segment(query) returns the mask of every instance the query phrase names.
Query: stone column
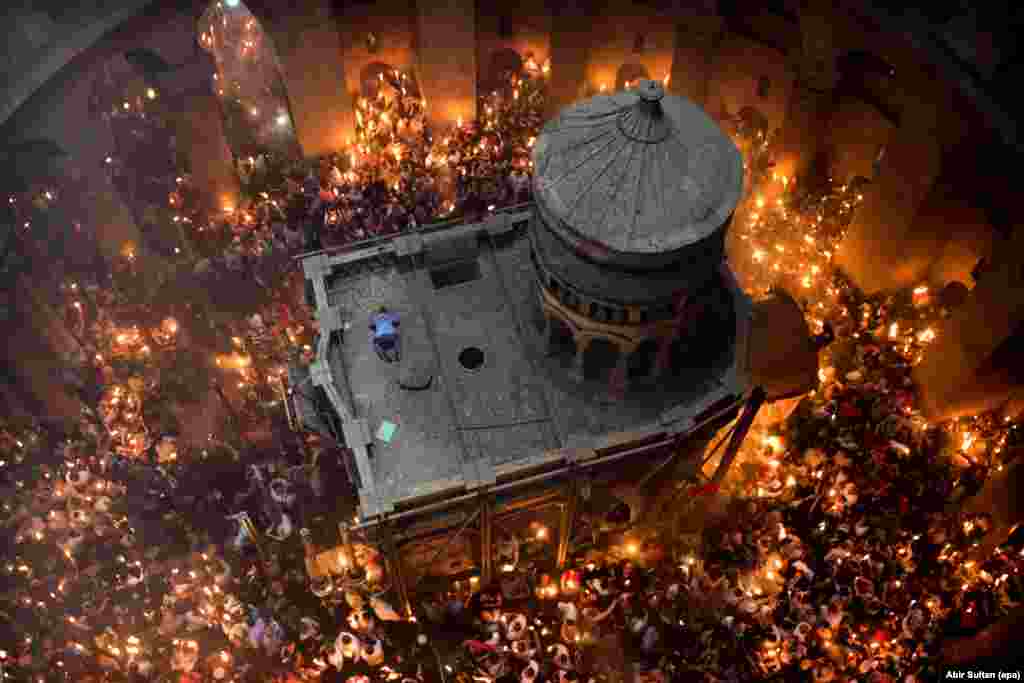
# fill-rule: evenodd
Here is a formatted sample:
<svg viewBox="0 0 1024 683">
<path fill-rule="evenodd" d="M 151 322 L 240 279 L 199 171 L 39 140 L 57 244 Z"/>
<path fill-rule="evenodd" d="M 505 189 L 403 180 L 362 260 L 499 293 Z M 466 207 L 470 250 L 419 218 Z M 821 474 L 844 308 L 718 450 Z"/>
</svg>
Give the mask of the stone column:
<svg viewBox="0 0 1024 683">
<path fill-rule="evenodd" d="M 476 6 L 474 0 L 418 0 L 416 29 L 417 45 L 417 78 L 423 95 L 427 101 L 427 119 L 436 131 L 452 125 L 460 118 L 465 121 L 475 119 L 477 102 L 476 28 Z"/>
<path fill-rule="evenodd" d="M 612 397 L 616 399 L 623 399 L 628 389 L 629 385 L 628 366 L 630 353 L 620 349 L 619 358 L 609 374 L 609 392 Z"/>
<path fill-rule="evenodd" d="M 986 272 L 963 305 L 936 327 L 936 339 L 927 350 L 923 360 L 914 370 L 914 379 L 920 390 L 923 412 L 932 422 L 997 408 L 1012 397 L 1019 388 L 1013 377 L 1022 362 L 1019 351 L 1015 351 L 1014 344 L 1024 317 L 1024 232 L 1017 230 L 1012 238 L 994 247 L 992 269 Z"/>
<path fill-rule="evenodd" d="M 187 159 L 195 187 L 202 193 L 204 202 L 211 208 L 218 210 L 226 206 L 237 206 L 239 194 L 239 182 L 234 163 L 234 158 L 225 135 L 220 102 L 208 88 L 194 90 L 180 99 L 179 109 L 173 114 L 178 151 Z"/>
<path fill-rule="evenodd" d="M 94 235 L 101 254 L 108 264 L 113 264 L 123 258 L 127 245 L 132 244 L 141 257 L 146 255 L 142 251 L 143 241 L 142 234 L 129 207 L 123 202 L 114 186 L 103 170 L 99 169 L 92 171 L 74 166 L 69 171 L 80 192 L 78 202 L 81 212 L 81 221 L 84 227 Z"/>
<path fill-rule="evenodd" d="M 272 20 L 264 21 L 263 27 L 272 37 L 280 63 L 298 141 L 305 157 L 316 157 L 343 149 L 346 141 L 354 136 L 354 112 L 352 100 L 346 85 L 342 43 L 330 9 L 329 0 L 311 0 L 296 5 L 297 10 L 277 12 Z"/>
<path fill-rule="evenodd" d="M 41 337 L 38 330 L 32 325 L 15 325 L 8 333 L 5 342 L 8 357 L 12 362 L 12 369 L 16 374 L 16 379 L 20 387 L 39 404 L 38 409 L 45 411 L 40 417 L 53 417 L 74 419 L 80 416 L 81 402 L 66 389 L 61 372 L 62 365 L 45 337 Z"/>
<path fill-rule="evenodd" d="M 575 381 L 583 381 L 585 373 L 584 374 L 585 356 L 591 342 L 590 337 L 576 338 L 576 354 L 573 359 L 573 362 L 570 374 Z"/>
<path fill-rule="evenodd" d="M 848 232 L 836 253 L 836 262 L 866 294 L 909 287 L 917 283 L 926 273 L 931 258 L 928 252 L 933 245 L 932 236 L 915 231 L 914 220 L 918 210 L 931 189 L 940 169 L 941 152 L 934 128 L 923 121 L 909 121 L 896 132 L 887 149 L 879 174 L 865 191 L 862 203 L 857 208 Z"/>
<path fill-rule="evenodd" d="M 805 0 L 800 15 L 801 46 L 794 65 L 797 78 L 788 103 L 784 122 L 776 139 L 772 141 L 773 153 L 776 163 L 775 172 L 790 178 L 806 175 L 823 150 L 827 122 L 835 105 L 835 89 L 838 82 L 838 75 L 831 17 L 833 10 L 821 0 Z"/>
<path fill-rule="evenodd" d="M 702 2 L 698 8 L 679 9 L 680 19 L 676 26 L 676 35 L 668 88 L 671 93 L 685 97 L 702 107 L 706 105 L 711 72 L 711 65 L 714 59 L 715 51 L 724 29 L 724 21 L 717 11 L 716 2 Z"/>
<path fill-rule="evenodd" d="M 544 352 L 547 357 L 557 356 L 562 349 L 559 328 L 559 322 L 550 318 L 546 318 L 545 325 L 543 332 L 544 337 Z"/>
<path fill-rule="evenodd" d="M 52 293 L 42 291 L 24 276 L 18 276 L 18 283 L 32 307 L 32 323 L 37 333 L 43 338 L 47 339 L 57 353 L 68 357 L 84 350 L 79 340 L 71 331 L 61 312 L 53 306 L 47 297 Z"/>
<path fill-rule="evenodd" d="M 571 104 L 579 98 L 584 89 L 591 35 L 590 28 L 591 0 L 567 0 L 552 3 L 552 26 L 550 55 L 551 71 L 548 92 L 547 120 L 553 118 L 565 107 Z"/>
</svg>

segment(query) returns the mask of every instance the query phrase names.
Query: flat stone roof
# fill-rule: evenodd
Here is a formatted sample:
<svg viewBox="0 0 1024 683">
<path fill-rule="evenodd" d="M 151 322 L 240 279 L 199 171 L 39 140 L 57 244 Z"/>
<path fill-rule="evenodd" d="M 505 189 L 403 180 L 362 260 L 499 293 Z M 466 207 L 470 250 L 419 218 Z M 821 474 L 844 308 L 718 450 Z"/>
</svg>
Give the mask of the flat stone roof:
<svg viewBox="0 0 1024 683">
<path fill-rule="evenodd" d="M 420 499 L 494 483 L 499 478 L 564 458 L 568 450 L 598 448 L 668 430 L 667 422 L 683 420 L 707 407 L 708 399 L 743 392 L 729 353 L 723 356 L 722 367 L 694 371 L 694 376 L 677 378 L 663 390 L 631 393 L 623 403 L 604 398 L 604 385 L 579 387 L 540 353 L 539 334 L 531 321 L 534 274 L 527 236 L 521 230 L 497 248 L 489 238 L 480 239 L 476 256 L 480 278 L 436 289 L 431 279 L 431 258 L 399 258 L 375 268 L 327 278 L 331 287 L 319 290 L 330 310 L 319 315 L 341 329 L 326 357 L 340 397 L 348 403 L 346 437 L 369 442 L 369 448 L 359 451 L 363 517 L 391 511 Z M 400 316 L 401 362 L 392 365 L 378 358 L 371 344 L 370 319 L 381 305 Z M 469 346 L 484 352 L 484 364 L 472 372 L 459 365 L 458 354 Z M 428 389 L 412 390 L 398 386 L 404 374 L 434 374 Z M 385 421 L 395 425 L 390 441 L 380 430 Z M 307 266 L 307 276 L 317 271 Z"/>
</svg>

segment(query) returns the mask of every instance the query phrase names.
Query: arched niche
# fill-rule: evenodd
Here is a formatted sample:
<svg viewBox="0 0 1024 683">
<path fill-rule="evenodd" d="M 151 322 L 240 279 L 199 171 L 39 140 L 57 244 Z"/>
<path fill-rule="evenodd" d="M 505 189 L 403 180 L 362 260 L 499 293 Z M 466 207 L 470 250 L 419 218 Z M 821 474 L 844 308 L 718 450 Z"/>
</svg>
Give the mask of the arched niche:
<svg viewBox="0 0 1024 683">
<path fill-rule="evenodd" d="M 511 48 L 503 48 L 493 51 L 489 56 L 486 69 L 481 75 L 481 84 L 482 92 L 487 93 L 505 88 L 510 85 L 512 76 L 520 73 L 523 68 L 524 61 L 521 55 Z"/>
<path fill-rule="evenodd" d="M 628 377 L 631 379 L 643 378 L 649 376 L 652 372 L 659 347 L 659 340 L 655 339 L 646 339 L 638 345 L 636 349 L 629 355 L 628 362 Z"/>
<path fill-rule="evenodd" d="M 230 2 L 213 1 L 200 19 L 197 26 L 199 45 L 211 54 L 216 66 L 213 88 L 221 103 L 226 139 L 236 159 L 250 156 L 254 149 L 289 158 L 299 157 L 301 153 L 278 54 L 272 39 L 259 20 L 241 0 Z"/>
<path fill-rule="evenodd" d="M 359 72 L 359 96 L 369 99 L 373 99 L 390 83 L 397 82 L 403 72 L 392 65 L 381 61 L 374 61 L 365 65 Z M 406 74 L 402 81 L 408 89 L 415 86 L 412 74 Z"/>
<path fill-rule="evenodd" d="M 617 91 L 625 89 L 640 80 L 649 79 L 650 77 L 648 70 L 644 65 L 636 63 L 626 63 L 619 67 L 616 76 L 616 81 L 615 88 Z"/>
<path fill-rule="evenodd" d="M 750 140 L 757 138 L 767 138 L 771 135 L 770 124 L 766 115 L 759 108 L 752 106 L 745 106 L 737 113 L 736 120 L 737 132 L 744 138 Z"/>
<path fill-rule="evenodd" d="M 826 141 L 830 154 L 830 172 L 835 181 L 843 183 L 856 176 L 875 178 L 884 165 L 884 150 L 897 127 L 874 106 L 850 94 L 844 94 L 839 98 L 826 133 Z"/>
<path fill-rule="evenodd" d="M 618 362 L 620 355 L 619 347 L 615 343 L 600 337 L 594 337 L 584 350 L 583 369 L 583 379 L 603 381 L 607 380 L 612 370 Z"/>
</svg>

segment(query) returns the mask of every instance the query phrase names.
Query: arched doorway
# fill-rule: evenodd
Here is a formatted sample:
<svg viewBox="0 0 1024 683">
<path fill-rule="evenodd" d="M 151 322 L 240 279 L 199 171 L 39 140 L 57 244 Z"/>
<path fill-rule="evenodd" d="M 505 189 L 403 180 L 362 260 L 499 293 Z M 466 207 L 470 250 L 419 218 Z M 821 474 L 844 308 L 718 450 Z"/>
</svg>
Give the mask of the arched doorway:
<svg viewBox="0 0 1024 683">
<path fill-rule="evenodd" d="M 628 362 L 628 375 L 629 379 L 635 379 L 647 377 L 651 374 L 659 346 L 659 341 L 655 339 L 647 339 L 640 344 L 630 355 Z"/>
<path fill-rule="evenodd" d="M 630 87 L 638 81 L 650 78 L 649 73 L 646 67 L 640 64 L 634 63 L 626 63 L 619 68 L 616 77 L 616 90 L 619 91 Z"/>
<path fill-rule="evenodd" d="M 245 153 L 255 149 L 286 158 L 293 158 L 301 156 L 279 60 L 272 40 L 258 20 L 241 0 L 230 2 L 213 1 L 198 23 L 199 44 L 211 54 L 215 62 L 214 89 L 220 100 L 228 144 L 237 160 L 251 155 Z"/>
<path fill-rule="evenodd" d="M 588 346 L 584 355 L 584 379 L 603 381 L 607 380 L 611 371 L 617 363 L 620 355 L 618 347 L 608 339 L 596 338 Z"/>
</svg>

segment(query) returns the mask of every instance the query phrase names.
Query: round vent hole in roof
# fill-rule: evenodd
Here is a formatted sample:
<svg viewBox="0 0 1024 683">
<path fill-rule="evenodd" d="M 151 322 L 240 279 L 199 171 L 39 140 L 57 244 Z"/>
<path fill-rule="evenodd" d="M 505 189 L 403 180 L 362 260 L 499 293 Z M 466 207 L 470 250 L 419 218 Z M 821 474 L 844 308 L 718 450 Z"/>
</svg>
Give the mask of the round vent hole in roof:
<svg viewBox="0 0 1024 683">
<path fill-rule="evenodd" d="M 482 350 L 477 347 L 466 347 L 458 354 L 458 360 L 460 364 L 464 369 L 472 371 L 478 370 L 484 364 L 484 354 Z"/>
</svg>

